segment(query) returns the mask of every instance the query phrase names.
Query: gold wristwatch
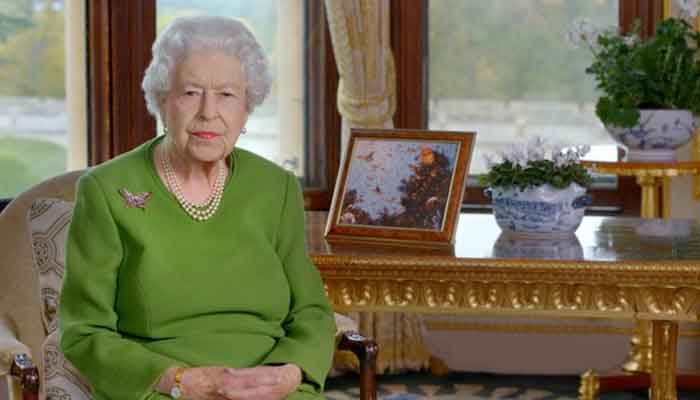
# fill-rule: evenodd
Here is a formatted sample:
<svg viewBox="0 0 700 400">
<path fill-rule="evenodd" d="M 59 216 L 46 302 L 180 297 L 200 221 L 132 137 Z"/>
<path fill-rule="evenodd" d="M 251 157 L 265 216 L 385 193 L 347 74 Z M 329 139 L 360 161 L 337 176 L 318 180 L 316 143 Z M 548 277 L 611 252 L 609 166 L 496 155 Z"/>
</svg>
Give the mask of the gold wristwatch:
<svg viewBox="0 0 700 400">
<path fill-rule="evenodd" d="M 174 399 L 178 399 L 182 397 L 183 393 L 182 380 L 185 369 L 183 368 L 178 368 L 175 373 L 174 382 L 171 388 L 170 393 L 170 397 Z"/>
</svg>

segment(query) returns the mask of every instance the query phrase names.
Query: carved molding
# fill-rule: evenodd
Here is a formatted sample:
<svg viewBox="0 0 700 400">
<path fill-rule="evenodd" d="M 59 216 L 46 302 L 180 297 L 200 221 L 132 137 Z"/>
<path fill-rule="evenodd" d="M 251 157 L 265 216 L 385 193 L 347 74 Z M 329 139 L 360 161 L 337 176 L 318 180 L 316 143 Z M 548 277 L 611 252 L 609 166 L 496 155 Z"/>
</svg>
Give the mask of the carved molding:
<svg viewBox="0 0 700 400">
<path fill-rule="evenodd" d="M 554 283 L 594 285 L 606 285 L 612 282 L 621 287 L 632 286 L 643 287 L 659 285 L 662 281 L 665 287 L 700 287 L 700 266 L 695 262 L 671 261 L 641 261 L 627 262 L 623 261 L 595 262 L 548 260 L 490 259 L 467 259 L 451 257 L 429 256 L 413 256 L 407 257 L 387 256 L 315 255 L 310 256 L 325 279 L 358 279 L 402 282 L 407 280 L 440 282 L 444 281 L 463 282 L 506 282 Z"/>
<path fill-rule="evenodd" d="M 598 285 L 573 283 L 521 282 L 498 282 L 457 280 L 381 279 L 346 278 L 324 277 L 327 294 L 336 310 L 391 311 L 467 314 L 496 314 L 513 315 L 522 314 L 561 317 L 594 317 L 620 319 L 634 318 L 695 321 L 700 319 L 699 307 L 700 289 L 687 287 L 676 288 L 651 286 L 645 287 L 602 284 Z"/>
</svg>

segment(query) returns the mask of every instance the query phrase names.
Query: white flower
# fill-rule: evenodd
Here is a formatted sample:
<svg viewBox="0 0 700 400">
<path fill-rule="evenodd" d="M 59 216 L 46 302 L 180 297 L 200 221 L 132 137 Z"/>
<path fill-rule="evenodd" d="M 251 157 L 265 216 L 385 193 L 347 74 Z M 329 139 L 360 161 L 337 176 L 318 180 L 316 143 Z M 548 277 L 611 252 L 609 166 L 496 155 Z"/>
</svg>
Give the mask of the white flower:
<svg viewBox="0 0 700 400">
<path fill-rule="evenodd" d="M 545 147 L 545 142 L 540 136 L 535 136 L 529 140 L 527 146 L 526 150 L 527 158 L 530 161 L 540 160 L 545 159 L 546 154 L 545 153 L 546 148 Z"/>
<path fill-rule="evenodd" d="M 489 154 L 484 154 L 483 157 L 484 164 L 486 165 L 487 169 L 491 169 L 493 167 L 498 164 L 497 158 L 495 155 Z"/>
<path fill-rule="evenodd" d="M 521 153 L 519 154 L 518 154 L 515 160 L 514 160 L 517 165 L 524 169 L 525 168 L 527 167 L 529 161 L 526 154 L 522 153 Z"/>
<path fill-rule="evenodd" d="M 698 0 L 676 0 L 676 5 L 680 8 L 682 13 L 687 17 L 694 18 L 698 16 Z"/>
<path fill-rule="evenodd" d="M 638 43 L 640 42 L 640 38 L 637 35 L 633 34 L 629 34 L 631 35 L 626 35 L 622 37 L 624 43 L 628 46 L 633 46 Z"/>
<path fill-rule="evenodd" d="M 584 145 L 582 146 L 577 146 L 578 153 L 579 157 L 579 159 L 581 159 L 592 150 L 590 145 Z"/>
<path fill-rule="evenodd" d="M 512 163 L 515 163 L 516 158 L 517 158 L 515 154 L 517 152 L 517 148 L 515 146 L 511 144 L 512 145 L 508 145 L 505 149 L 498 152 L 498 156 L 501 158 L 502 162 L 506 162 L 508 161 Z"/>
<path fill-rule="evenodd" d="M 509 161 L 514 164 L 518 165 L 523 168 L 527 167 L 528 160 L 527 149 L 515 145 L 511 145 L 506 148 L 506 150 L 500 154 L 504 161 Z"/>
<path fill-rule="evenodd" d="M 563 151 L 565 146 L 561 143 L 556 143 L 551 146 L 551 153 L 554 158 L 562 154 Z"/>
<path fill-rule="evenodd" d="M 570 30 L 567 33 L 567 39 L 577 48 L 584 44 L 585 44 L 591 48 L 596 48 L 598 36 L 601 34 L 601 30 L 596 26 L 587 18 L 578 17 L 573 20 Z"/>
<path fill-rule="evenodd" d="M 590 146 L 586 145 L 578 146 L 566 146 L 566 148 L 560 143 L 551 144 L 538 135 L 529 139 L 526 146 L 509 145 L 495 156 L 487 154 L 483 156 L 484 161 L 488 169 L 503 162 L 509 162 L 524 169 L 528 168 L 531 162 L 542 160 L 550 160 L 554 163 L 556 168 L 562 168 L 572 164 L 580 163 L 581 159 L 590 151 Z"/>
<path fill-rule="evenodd" d="M 579 161 L 579 157 L 578 152 L 576 149 L 569 149 L 567 152 L 567 161 L 571 164 L 576 163 Z"/>
<path fill-rule="evenodd" d="M 553 160 L 554 163 L 556 168 L 560 168 L 564 167 L 567 163 L 567 159 L 565 154 L 560 152 L 554 155 Z"/>
</svg>

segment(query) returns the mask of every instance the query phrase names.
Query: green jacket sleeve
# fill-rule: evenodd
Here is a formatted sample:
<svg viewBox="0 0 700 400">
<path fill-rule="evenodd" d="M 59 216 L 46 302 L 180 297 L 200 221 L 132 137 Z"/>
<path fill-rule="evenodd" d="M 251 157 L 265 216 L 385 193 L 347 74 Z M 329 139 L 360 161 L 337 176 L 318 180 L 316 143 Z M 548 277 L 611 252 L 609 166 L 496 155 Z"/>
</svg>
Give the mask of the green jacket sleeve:
<svg viewBox="0 0 700 400">
<path fill-rule="evenodd" d="M 285 336 L 281 338 L 263 362 L 265 364 L 292 363 L 302 368 L 305 384 L 300 389 L 322 391 L 326 376 L 331 366 L 334 347 L 335 324 L 333 312 L 326 297 L 324 287 L 318 271 L 307 255 L 305 244 L 303 197 L 299 184 L 293 174 L 287 174 L 286 193 L 278 230 L 277 252 L 285 268 L 291 292 L 291 306 L 288 316 L 284 322 Z"/>
<path fill-rule="evenodd" d="M 60 302 L 60 346 L 63 353 L 87 379 L 91 385 L 96 399 L 154 399 L 167 398 L 154 391 L 155 385 L 167 367 L 182 364 L 147 349 L 138 343 L 121 336 L 117 329 L 118 316 L 115 310 L 118 273 L 124 252 L 118 230 L 105 195 L 96 178 L 88 173 L 79 180 L 73 217 L 69 230 L 66 251 L 66 268 Z"/>
</svg>

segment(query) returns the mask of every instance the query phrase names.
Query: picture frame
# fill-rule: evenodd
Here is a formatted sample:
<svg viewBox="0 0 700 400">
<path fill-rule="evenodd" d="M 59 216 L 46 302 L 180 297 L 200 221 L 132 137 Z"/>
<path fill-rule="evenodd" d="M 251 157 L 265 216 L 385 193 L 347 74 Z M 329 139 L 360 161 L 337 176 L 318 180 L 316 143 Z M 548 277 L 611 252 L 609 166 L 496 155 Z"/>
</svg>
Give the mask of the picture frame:
<svg viewBox="0 0 700 400">
<path fill-rule="evenodd" d="M 394 129 L 352 129 L 347 147 L 338 175 L 326 224 L 325 237 L 329 243 L 352 243 L 431 247 L 448 247 L 454 244 L 456 228 L 468 175 L 476 133 L 443 131 Z"/>
</svg>

